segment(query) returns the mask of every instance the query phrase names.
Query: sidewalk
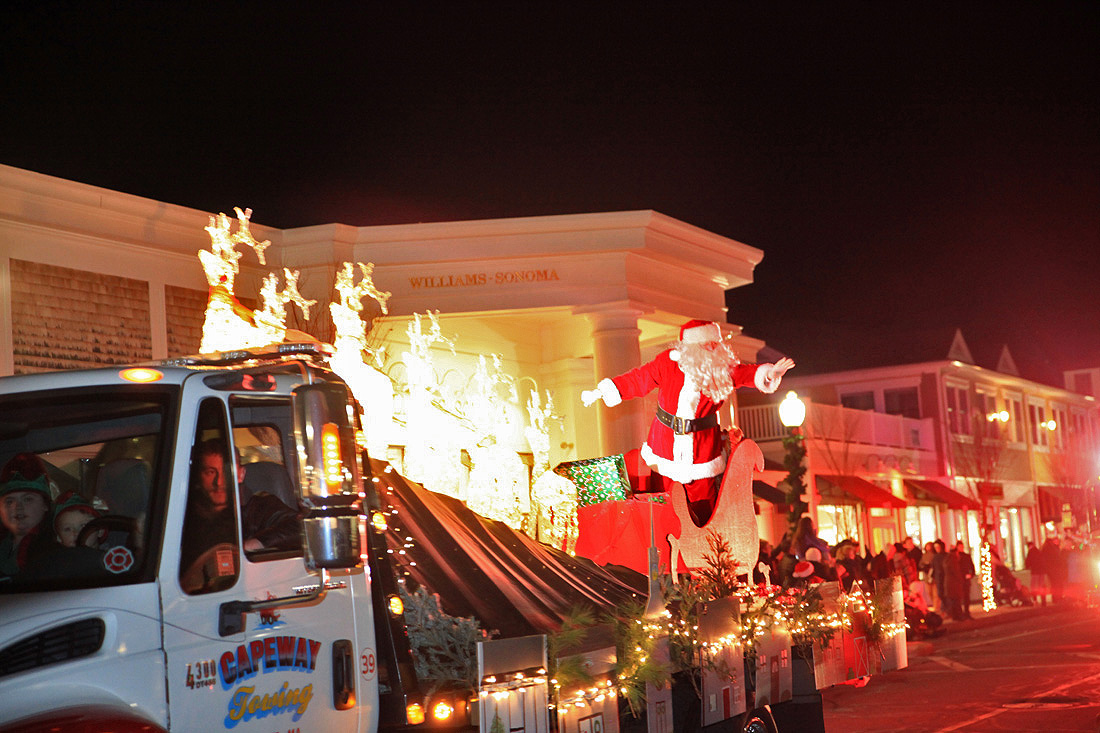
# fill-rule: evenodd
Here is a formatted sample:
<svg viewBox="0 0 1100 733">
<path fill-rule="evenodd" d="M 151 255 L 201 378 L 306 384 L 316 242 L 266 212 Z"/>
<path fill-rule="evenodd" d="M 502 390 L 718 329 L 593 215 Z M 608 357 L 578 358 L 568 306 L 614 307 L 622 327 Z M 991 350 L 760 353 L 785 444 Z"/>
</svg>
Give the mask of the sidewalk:
<svg viewBox="0 0 1100 733">
<path fill-rule="evenodd" d="M 1066 608 L 1062 606 L 1049 605 L 1045 607 L 1038 603 L 1032 606 L 1001 606 L 989 611 L 983 611 L 980 601 L 970 607 L 972 618 L 956 621 L 946 617 L 942 628 L 950 632 L 960 632 L 989 627 L 1000 624 L 1023 619 L 1046 612 Z"/>
<path fill-rule="evenodd" d="M 972 618 L 956 621 L 946 617 L 939 633 L 936 636 L 907 640 L 908 657 L 913 658 L 927 656 L 934 653 L 936 648 L 935 642 L 940 641 L 947 637 L 1025 619 L 1054 611 L 1065 609 L 1066 606 L 1043 606 L 1038 604 L 1031 606 L 1004 606 L 988 611 L 983 611 L 979 603 L 971 606 Z"/>
</svg>

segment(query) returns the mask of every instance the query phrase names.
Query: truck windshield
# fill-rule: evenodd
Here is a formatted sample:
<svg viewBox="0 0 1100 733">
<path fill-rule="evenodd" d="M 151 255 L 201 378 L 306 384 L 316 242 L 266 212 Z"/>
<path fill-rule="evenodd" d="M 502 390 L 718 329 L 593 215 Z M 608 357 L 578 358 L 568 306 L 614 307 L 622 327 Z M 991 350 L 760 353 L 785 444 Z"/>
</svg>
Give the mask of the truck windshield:
<svg viewBox="0 0 1100 733">
<path fill-rule="evenodd" d="M 0 396 L 0 593 L 79 588 L 151 581 L 162 522 L 154 520 L 165 503 L 162 488 L 166 485 L 167 453 L 176 400 L 176 387 L 149 387 L 74 389 Z"/>
</svg>

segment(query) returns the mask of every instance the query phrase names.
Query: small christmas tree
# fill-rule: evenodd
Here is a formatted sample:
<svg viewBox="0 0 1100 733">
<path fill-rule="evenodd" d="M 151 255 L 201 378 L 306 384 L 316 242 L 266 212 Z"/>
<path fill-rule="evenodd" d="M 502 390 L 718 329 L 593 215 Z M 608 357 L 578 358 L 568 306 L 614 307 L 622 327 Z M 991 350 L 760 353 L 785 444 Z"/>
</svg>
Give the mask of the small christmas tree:
<svg viewBox="0 0 1100 733">
<path fill-rule="evenodd" d="M 475 619 L 450 616 L 441 609 L 438 596 L 421 587 L 410 593 L 403 582 L 398 587 L 405 607 L 404 614 L 418 679 L 429 684 L 432 688 L 460 686 L 471 690 L 477 685 L 477 642 L 488 637 Z"/>
</svg>

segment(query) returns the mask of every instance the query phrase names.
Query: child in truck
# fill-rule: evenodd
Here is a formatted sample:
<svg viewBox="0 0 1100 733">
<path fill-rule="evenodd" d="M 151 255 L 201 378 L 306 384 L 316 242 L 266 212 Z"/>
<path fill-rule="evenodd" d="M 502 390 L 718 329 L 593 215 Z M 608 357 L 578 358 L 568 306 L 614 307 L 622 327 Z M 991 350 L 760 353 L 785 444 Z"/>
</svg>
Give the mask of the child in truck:
<svg viewBox="0 0 1100 733">
<path fill-rule="evenodd" d="M 76 547 L 79 536 L 84 527 L 93 519 L 102 516 L 85 498 L 75 492 L 67 492 L 58 497 L 54 514 L 54 526 L 58 540 L 62 546 L 69 548 Z M 85 544 L 94 547 L 105 539 L 105 530 L 94 533 L 86 539 Z"/>
<path fill-rule="evenodd" d="M 34 453 L 21 453 L 11 457 L 0 472 L 0 555 L 0 577 L 13 576 L 25 569 L 29 561 L 38 556 L 47 553 L 57 545 L 51 523 L 51 493 L 45 465 Z"/>
</svg>

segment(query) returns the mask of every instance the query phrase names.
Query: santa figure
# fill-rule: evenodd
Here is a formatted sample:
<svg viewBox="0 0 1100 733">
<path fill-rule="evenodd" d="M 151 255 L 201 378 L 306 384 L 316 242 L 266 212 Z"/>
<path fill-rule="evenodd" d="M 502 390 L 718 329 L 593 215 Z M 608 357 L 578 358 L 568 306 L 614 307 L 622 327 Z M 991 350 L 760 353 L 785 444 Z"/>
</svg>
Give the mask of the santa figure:
<svg viewBox="0 0 1100 733">
<path fill-rule="evenodd" d="M 619 376 L 601 380 L 596 389 L 582 392 L 582 401 L 587 407 L 601 398 L 609 408 L 658 388 L 658 408 L 646 441 L 641 448 L 641 456 L 659 477 L 662 491 L 669 491 L 673 482 L 683 484 L 692 518 L 699 527 L 703 526 L 712 514 L 726 465 L 726 441 L 719 427 L 718 411 L 737 387 L 752 386 L 765 393 L 775 393 L 784 374 L 795 365 L 793 360 L 785 357 L 772 364 L 742 364 L 723 340 L 719 324 L 693 319 L 681 327 L 679 341 L 648 363 Z"/>
</svg>

